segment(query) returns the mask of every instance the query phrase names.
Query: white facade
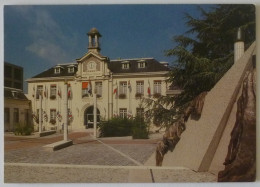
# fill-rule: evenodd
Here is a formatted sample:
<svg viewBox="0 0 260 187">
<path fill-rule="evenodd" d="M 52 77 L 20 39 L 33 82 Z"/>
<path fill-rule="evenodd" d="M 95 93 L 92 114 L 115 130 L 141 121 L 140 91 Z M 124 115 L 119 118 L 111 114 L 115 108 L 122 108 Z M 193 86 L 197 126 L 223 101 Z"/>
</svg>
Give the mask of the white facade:
<svg viewBox="0 0 260 187">
<path fill-rule="evenodd" d="M 64 112 L 63 113 L 64 102 L 63 98 L 65 93 L 64 86 L 66 80 L 69 85 L 68 91 L 71 97 L 68 99 L 69 117 L 71 119 L 69 125 L 69 130 L 75 130 L 82 129 L 89 127 L 93 124 L 93 113 L 94 99 L 93 94 L 97 94 L 97 104 L 98 114 L 102 120 L 106 120 L 114 116 L 119 115 L 123 116 L 127 115 L 136 116 L 136 111 L 142 109 L 140 96 L 153 98 L 160 95 L 166 95 L 167 87 L 165 82 L 167 70 L 163 65 L 151 58 L 116 60 L 110 60 L 99 53 L 100 49 L 98 40 L 100 35 L 97 30 L 89 34 L 89 51 L 75 63 L 58 65 L 35 77 L 27 80 L 28 84 L 28 97 L 31 101 L 33 114 L 38 115 L 40 107 L 42 105 L 43 116 L 43 120 L 42 124 L 43 130 L 49 130 L 54 129 L 58 130 L 62 128 Z M 149 71 L 149 61 L 153 61 L 154 64 L 160 68 L 155 71 Z M 43 100 L 40 106 L 40 101 L 37 97 L 38 89 L 42 90 Z M 131 69 L 138 62 L 137 68 L 135 72 Z M 92 44 L 91 37 L 95 38 L 95 44 Z M 34 120 L 35 127 L 38 128 L 37 120 Z M 117 72 L 111 70 L 114 64 Z M 60 113 L 62 117 L 58 117 Z"/>
</svg>

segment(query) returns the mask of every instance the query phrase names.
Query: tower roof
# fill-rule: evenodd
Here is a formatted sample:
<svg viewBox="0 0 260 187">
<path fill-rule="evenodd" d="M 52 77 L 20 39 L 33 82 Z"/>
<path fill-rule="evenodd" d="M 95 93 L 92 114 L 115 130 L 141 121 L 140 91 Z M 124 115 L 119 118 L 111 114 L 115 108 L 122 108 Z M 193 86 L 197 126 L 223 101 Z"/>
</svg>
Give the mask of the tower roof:
<svg viewBox="0 0 260 187">
<path fill-rule="evenodd" d="M 94 26 L 87 34 L 88 35 L 92 35 L 90 36 L 94 35 L 98 35 L 99 37 L 103 37 L 102 36 L 99 32 Z"/>
<path fill-rule="evenodd" d="M 236 41 L 244 41 L 244 36 L 245 38 L 244 33 L 244 32 L 242 28 L 240 27 L 239 26 L 236 37 Z"/>
</svg>

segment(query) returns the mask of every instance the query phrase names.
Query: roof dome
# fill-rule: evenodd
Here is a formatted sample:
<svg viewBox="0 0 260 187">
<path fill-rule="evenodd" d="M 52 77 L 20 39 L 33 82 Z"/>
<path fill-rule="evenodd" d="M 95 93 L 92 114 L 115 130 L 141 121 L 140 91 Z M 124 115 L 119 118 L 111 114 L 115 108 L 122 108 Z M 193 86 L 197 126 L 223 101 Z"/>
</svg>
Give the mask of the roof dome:
<svg viewBox="0 0 260 187">
<path fill-rule="evenodd" d="M 96 34 L 101 37 L 101 35 L 98 30 L 94 27 L 95 28 L 93 28 L 86 34 L 89 35 L 96 35 Z"/>
</svg>

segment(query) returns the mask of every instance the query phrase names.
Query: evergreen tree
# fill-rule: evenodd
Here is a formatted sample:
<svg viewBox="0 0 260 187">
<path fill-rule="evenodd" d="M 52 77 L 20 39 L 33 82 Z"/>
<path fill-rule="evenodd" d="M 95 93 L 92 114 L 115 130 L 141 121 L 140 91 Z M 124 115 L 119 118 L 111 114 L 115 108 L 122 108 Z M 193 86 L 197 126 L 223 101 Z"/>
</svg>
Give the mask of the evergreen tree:
<svg viewBox="0 0 260 187">
<path fill-rule="evenodd" d="M 245 48 L 249 47 L 251 43 L 255 40 L 255 9 L 254 5 L 227 5 L 226 4 L 213 6 L 210 11 L 205 11 L 202 7 L 197 7 L 201 13 L 201 17 L 198 19 L 194 18 L 188 14 L 185 15 L 186 23 L 190 29 L 183 35 L 175 36 L 173 40 L 176 47 L 165 51 L 167 56 L 175 56 L 176 60 L 175 65 L 169 73 L 168 84 L 173 84 L 180 87 L 183 91 L 180 95 L 173 97 L 162 97 L 155 101 L 149 99 L 145 101 L 150 110 L 147 112 L 147 116 L 153 117 L 155 124 L 162 125 L 169 125 L 178 117 L 194 98 L 204 91 L 210 91 L 213 87 L 232 65 L 234 60 L 233 55 L 234 43 L 236 34 L 239 27 L 241 27 L 245 34 Z"/>
</svg>

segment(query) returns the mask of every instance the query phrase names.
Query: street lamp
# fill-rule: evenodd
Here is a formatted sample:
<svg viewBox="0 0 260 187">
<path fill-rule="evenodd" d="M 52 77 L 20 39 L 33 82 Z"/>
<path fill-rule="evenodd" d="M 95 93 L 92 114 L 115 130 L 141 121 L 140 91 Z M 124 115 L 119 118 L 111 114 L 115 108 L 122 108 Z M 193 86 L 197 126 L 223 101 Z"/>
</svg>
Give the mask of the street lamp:
<svg viewBox="0 0 260 187">
<path fill-rule="evenodd" d="M 64 84 L 64 141 L 68 141 L 68 84 L 67 79 L 65 79 Z"/>
<path fill-rule="evenodd" d="M 93 110 L 94 118 L 94 138 L 97 138 L 97 95 L 96 97 L 97 93 L 97 89 L 95 84 L 94 91 L 94 93 L 93 98 L 94 96 L 93 100 L 94 98 L 94 110 L 93 108 L 94 112 Z"/>
</svg>

